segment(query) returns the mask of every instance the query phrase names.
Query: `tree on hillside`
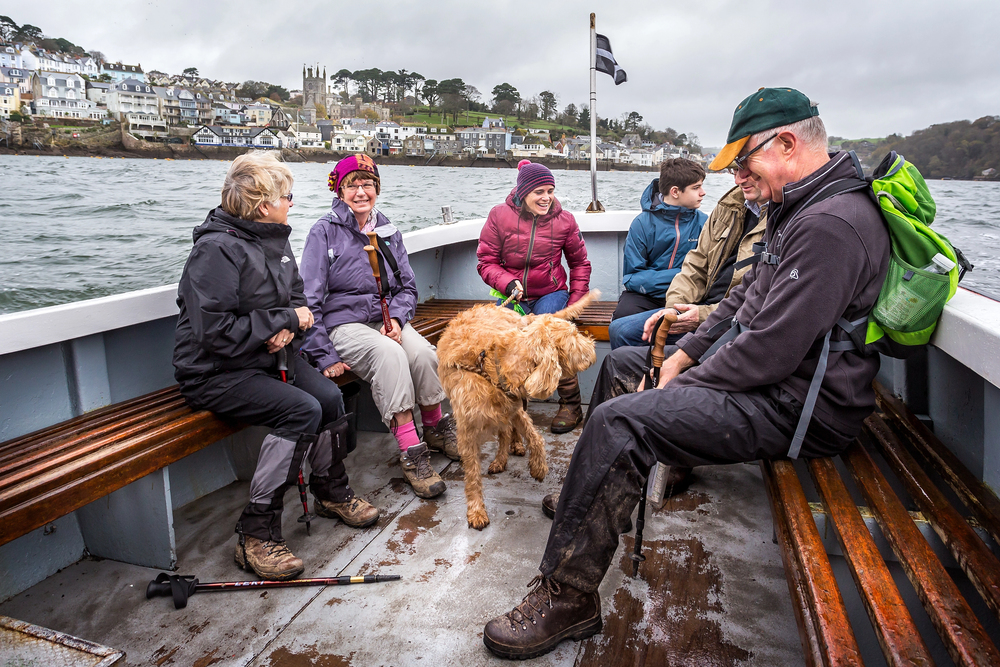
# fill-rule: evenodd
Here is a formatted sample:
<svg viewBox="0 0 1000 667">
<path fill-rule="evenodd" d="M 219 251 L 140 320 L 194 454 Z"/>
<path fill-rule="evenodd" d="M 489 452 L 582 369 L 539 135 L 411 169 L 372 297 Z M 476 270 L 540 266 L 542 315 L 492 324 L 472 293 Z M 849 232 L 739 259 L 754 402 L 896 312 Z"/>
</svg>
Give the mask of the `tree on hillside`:
<svg viewBox="0 0 1000 667">
<path fill-rule="evenodd" d="M 0 15 L 0 42 L 12 42 L 20 27 L 9 17 Z"/>
<path fill-rule="evenodd" d="M 591 119 L 590 110 L 588 105 L 582 105 L 578 118 L 578 124 L 580 128 L 586 129 L 590 128 Z"/>
<path fill-rule="evenodd" d="M 541 112 L 542 119 L 548 120 L 554 113 L 557 108 L 557 96 L 550 91 L 545 90 L 539 94 L 539 101 Z"/>
<path fill-rule="evenodd" d="M 643 120 L 643 117 L 635 111 L 630 111 L 632 112 L 622 114 L 621 128 L 626 133 L 636 132 Z"/>
<path fill-rule="evenodd" d="M 506 115 L 512 113 L 521 100 L 521 96 L 515 87 L 506 82 L 495 86 L 492 90 L 493 100 L 492 104 L 494 112 Z"/>
<path fill-rule="evenodd" d="M 330 77 L 333 83 L 342 87 L 345 95 L 349 98 L 349 93 L 348 82 L 352 80 L 353 75 L 350 69 L 341 69 Z"/>
<path fill-rule="evenodd" d="M 92 50 L 87 53 L 91 57 L 95 60 L 101 63 L 108 62 L 108 58 L 106 57 L 104 53 L 98 50 Z"/>
<path fill-rule="evenodd" d="M 421 90 L 421 95 L 427 102 L 430 111 L 432 112 L 434 107 L 440 99 L 440 94 L 438 88 L 438 81 L 433 79 L 426 79 L 423 83 Z"/>
<path fill-rule="evenodd" d="M 42 32 L 39 27 L 28 24 L 24 24 L 18 28 L 13 37 L 14 41 L 28 41 L 37 40 L 42 38 Z"/>
<path fill-rule="evenodd" d="M 199 72 L 197 67 L 188 67 L 183 70 L 182 74 L 186 77 L 199 77 Z"/>
</svg>

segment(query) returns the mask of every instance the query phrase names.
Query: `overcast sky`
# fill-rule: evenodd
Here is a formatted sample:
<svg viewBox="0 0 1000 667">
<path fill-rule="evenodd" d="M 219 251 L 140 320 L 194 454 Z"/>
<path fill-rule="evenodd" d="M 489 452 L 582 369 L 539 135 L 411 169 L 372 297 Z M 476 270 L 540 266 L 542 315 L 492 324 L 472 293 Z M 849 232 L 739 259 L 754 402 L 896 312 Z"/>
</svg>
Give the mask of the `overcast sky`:
<svg viewBox="0 0 1000 667">
<path fill-rule="evenodd" d="M 264 80 L 299 90 L 303 64 L 318 64 L 332 74 L 340 69 L 407 69 L 437 80 L 459 77 L 478 88 L 488 103 L 493 85 L 508 81 L 527 98 L 547 89 L 557 94 L 560 107 L 589 100 L 589 11 L 596 11 L 598 31 L 608 36 L 619 64 L 628 72 L 629 81 L 616 87 L 607 75 L 598 74 L 598 114 L 615 117 L 635 109 L 655 128 L 697 133 L 705 147 L 724 145 L 733 110 L 739 101 L 761 86 L 793 86 L 817 101 L 830 134 L 855 138 L 907 134 L 935 123 L 1000 114 L 1000 3 L 995 0 L 918 0 L 881 2 L 851 0 L 823 3 L 786 0 L 580 3 L 573 0 L 471 2 L 466 0 L 350 2 L 172 0 L 168 2 L 46 0 L 13 4 L 2 11 L 19 24 L 36 24 L 46 36 L 62 37 L 117 60 L 175 74 L 192 65 L 207 77 L 229 81 Z"/>
</svg>

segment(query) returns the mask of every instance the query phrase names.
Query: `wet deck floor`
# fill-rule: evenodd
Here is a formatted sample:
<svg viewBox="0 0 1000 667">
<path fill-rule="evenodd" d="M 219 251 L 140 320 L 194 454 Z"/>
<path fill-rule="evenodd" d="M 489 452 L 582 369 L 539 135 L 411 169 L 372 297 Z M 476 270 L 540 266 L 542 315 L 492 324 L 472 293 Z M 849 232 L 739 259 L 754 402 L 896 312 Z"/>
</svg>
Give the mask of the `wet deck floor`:
<svg viewBox="0 0 1000 667">
<path fill-rule="evenodd" d="M 371 585 L 202 594 L 192 597 L 186 609 L 176 611 L 168 598 L 145 601 L 144 589 L 158 571 L 111 561 L 83 560 L 1 605 L 0 613 L 126 651 L 129 665 L 251 665 L 263 667 L 406 665 L 483 665 L 512 664 L 492 657 L 481 641 L 484 622 L 519 603 L 536 571 L 551 523 L 540 511 L 541 498 L 560 486 L 579 430 L 562 436 L 547 435 L 550 476 L 541 484 L 528 476 L 526 459 L 512 456 L 506 472 L 484 479 L 485 499 L 492 523 L 483 532 L 467 529 L 461 466 L 436 454 L 435 464 L 449 485 L 446 495 L 430 502 L 415 498 L 404 482 L 391 436 L 366 433 L 347 463 L 354 489 L 384 511 L 377 525 L 359 531 L 323 518 L 313 523 L 311 537 L 296 520 L 301 511 L 292 490 L 286 498 L 285 535 L 291 549 L 305 561 L 307 577 L 380 572 L 403 575 L 401 581 Z M 563 642 L 554 652 L 530 663 L 542 665 L 802 665 L 797 630 L 758 466 L 738 465 L 703 469 L 688 492 L 647 515 L 644 537 L 646 560 L 637 579 L 626 577 L 633 535 L 624 535 L 615 563 L 601 587 L 604 632 L 584 642 Z M 231 529 L 246 500 L 248 483 L 236 483 L 175 511 L 179 574 L 194 574 L 204 581 L 248 579 L 231 561 L 235 538 Z M 535 424 L 543 430 L 556 408 L 548 404 L 531 404 Z M 494 453 L 487 444 L 483 469 Z"/>
</svg>

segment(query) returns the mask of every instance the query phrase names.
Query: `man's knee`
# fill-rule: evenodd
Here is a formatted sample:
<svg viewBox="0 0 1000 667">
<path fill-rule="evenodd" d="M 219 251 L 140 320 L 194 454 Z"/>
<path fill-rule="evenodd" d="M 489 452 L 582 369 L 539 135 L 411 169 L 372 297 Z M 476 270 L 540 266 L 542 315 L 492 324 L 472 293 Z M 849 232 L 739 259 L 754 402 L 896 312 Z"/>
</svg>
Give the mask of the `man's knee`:
<svg viewBox="0 0 1000 667">
<path fill-rule="evenodd" d="M 324 414 L 324 407 L 317 398 L 305 392 L 303 391 L 296 401 L 292 403 L 286 414 L 283 426 L 288 430 L 299 433 L 316 434 L 323 422 Z M 337 393 L 339 399 L 340 395 L 339 389 Z M 342 397 L 340 401 L 342 411 Z"/>
</svg>

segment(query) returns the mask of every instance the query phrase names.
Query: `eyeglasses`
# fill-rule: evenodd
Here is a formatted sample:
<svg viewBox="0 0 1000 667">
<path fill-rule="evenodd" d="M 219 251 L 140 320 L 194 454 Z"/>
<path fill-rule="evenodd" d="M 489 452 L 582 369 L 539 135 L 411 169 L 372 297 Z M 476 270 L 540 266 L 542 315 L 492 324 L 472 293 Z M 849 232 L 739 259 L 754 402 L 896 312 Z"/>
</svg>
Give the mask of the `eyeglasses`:
<svg viewBox="0 0 1000 667">
<path fill-rule="evenodd" d="M 367 192 L 376 192 L 376 185 L 372 182 L 365 182 L 349 185 L 342 186 L 346 192 L 351 192 L 358 193 L 362 188 Z"/>
<path fill-rule="evenodd" d="M 285 195 L 282 195 L 278 198 L 282 198 L 285 199 L 290 203 L 292 203 L 293 198 L 293 194 L 291 192 Z"/>
<path fill-rule="evenodd" d="M 758 151 L 764 148 L 767 144 L 779 135 L 776 133 L 752 149 L 745 155 L 741 157 L 734 158 L 733 163 L 734 166 L 728 168 L 728 173 L 735 175 L 739 172 L 748 168 L 748 161 L 751 156 Z"/>
</svg>

